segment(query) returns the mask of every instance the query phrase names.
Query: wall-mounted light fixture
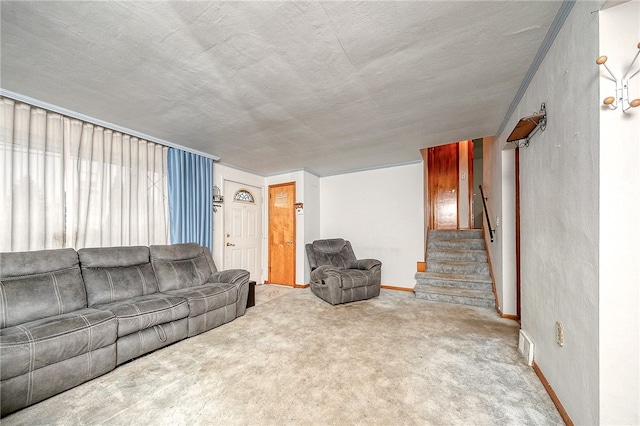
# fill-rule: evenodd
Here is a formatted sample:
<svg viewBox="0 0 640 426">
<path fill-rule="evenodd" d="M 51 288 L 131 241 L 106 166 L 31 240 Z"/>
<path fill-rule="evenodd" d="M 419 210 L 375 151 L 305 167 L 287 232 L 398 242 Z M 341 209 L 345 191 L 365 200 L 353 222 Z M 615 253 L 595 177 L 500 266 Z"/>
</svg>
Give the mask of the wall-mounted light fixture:
<svg viewBox="0 0 640 426">
<path fill-rule="evenodd" d="M 518 148 L 529 147 L 529 141 L 538 130 L 544 131 L 546 129 L 547 119 L 546 106 L 543 102 L 539 111 L 535 113 L 520 119 L 507 139 L 507 142 L 514 143 Z"/>
<path fill-rule="evenodd" d="M 213 187 L 212 194 L 213 192 L 212 198 L 213 204 L 213 212 L 217 214 L 217 209 L 223 207 L 220 205 L 224 202 L 221 192 L 220 188 L 215 185 Z"/>
<path fill-rule="evenodd" d="M 640 43 L 637 44 L 638 51 L 630 65 L 621 80 L 618 80 L 606 64 L 608 57 L 604 55 L 597 58 L 596 63 L 603 66 L 611 76 L 616 85 L 616 89 L 615 96 L 608 96 L 603 100 L 603 104 L 608 106 L 612 109 L 617 109 L 620 104 L 623 114 L 631 108 L 640 106 L 640 99 L 630 100 L 629 91 L 629 81 L 640 72 L 640 69 L 627 78 L 628 75 L 640 54 Z"/>
</svg>

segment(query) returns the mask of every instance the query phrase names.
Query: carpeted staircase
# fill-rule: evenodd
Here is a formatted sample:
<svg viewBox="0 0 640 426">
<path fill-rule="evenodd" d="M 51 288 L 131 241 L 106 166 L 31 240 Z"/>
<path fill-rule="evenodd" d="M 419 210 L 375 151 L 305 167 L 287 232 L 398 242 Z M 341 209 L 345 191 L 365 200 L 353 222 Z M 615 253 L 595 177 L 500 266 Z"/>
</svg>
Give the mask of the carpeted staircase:
<svg viewBox="0 0 640 426">
<path fill-rule="evenodd" d="M 491 308 L 495 308 L 495 302 L 487 257 L 481 229 L 473 230 L 429 230 L 426 266 L 426 272 L 420 272 L 416 273 L 415 297 L 428 300 L 477 306 Z"/>
</svg>

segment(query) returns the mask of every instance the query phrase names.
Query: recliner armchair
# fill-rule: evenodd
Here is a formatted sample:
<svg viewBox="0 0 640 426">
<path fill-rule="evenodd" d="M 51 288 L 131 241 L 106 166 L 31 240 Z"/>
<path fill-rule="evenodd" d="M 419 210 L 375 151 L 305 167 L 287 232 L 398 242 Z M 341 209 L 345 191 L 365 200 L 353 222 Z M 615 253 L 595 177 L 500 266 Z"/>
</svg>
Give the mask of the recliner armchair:
<svg viewBox="0 0 640 426">
<path fill-rule="evenodd" d="M 349 241 L 340 238 L 334 239 L 317 240 L 305 246 L 311 270 L 311 290 L 320 298 L 333 305 L 377 297 L 380 293 L 381 277 L 381 261 L 374 259 L 357 259 Z"/>
</svg>

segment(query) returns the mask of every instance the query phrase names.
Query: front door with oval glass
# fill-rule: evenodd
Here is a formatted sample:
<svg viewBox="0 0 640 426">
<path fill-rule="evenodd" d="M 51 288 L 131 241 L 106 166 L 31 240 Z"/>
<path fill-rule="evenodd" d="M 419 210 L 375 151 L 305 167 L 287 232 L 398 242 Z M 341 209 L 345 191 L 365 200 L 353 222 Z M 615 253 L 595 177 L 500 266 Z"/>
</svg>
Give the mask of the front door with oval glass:
<svg viewBox="0 0 640 426">
<path fill-rule="evenodd" d="M 244 269 L 250 271 L 250 279 L 257 282 L 262 282 L 262 249 L 262 221 L 261 217 L 262 207 L 262 189 L 233 181 L 225 181 L 224 201 L 224 220 L 225 232 L 224 269 Z"/>
</svg>

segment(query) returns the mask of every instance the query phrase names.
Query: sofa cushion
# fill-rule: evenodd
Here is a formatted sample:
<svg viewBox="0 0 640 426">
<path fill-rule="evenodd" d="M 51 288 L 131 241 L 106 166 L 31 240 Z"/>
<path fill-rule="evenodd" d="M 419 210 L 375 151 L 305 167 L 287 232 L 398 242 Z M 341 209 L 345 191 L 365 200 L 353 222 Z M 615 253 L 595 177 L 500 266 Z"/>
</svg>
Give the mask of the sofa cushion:
<svg viewBox="0 0 640 426">
<path fill-rule="evenodd" d="M 23 374 L 6 380 L 2 380 L 1 387 L 2 396 L 0 400 L 0 415 L 3 417 L 13 412 L 31 405 L 104 374 L 114 369 L 116 365 L 116 342 L 105 347 L 37 369 L 27 374 Z M 46 417 L 26 421 L 25 424 L 43 424 L 50 423 Z"/>
<path fill-rule="evenodd" d="M 116 341 L 117 333 L 117 322 L 115 316 L 110 312 L 87 308 L 75 312 L 52 316 L 48 318 L 36 320 L 0 330 L 0 372 L 2 380 L 18 376 L 43 367 L 63 361 L 112 344 Z"/>
<path fill-rule="evenodd" d="M 160 292 L 166 292 L 183 288 L 203 285 L 208 281 L 215 269 L 210 253 L 203 247 L 194 243 L 184 243 L 186 244 L 162 245 L 155 245 L 150 247 L 150 258 L 158 281 Z"/>
<path fill-rule="evenodd" d="M 179 320 L 168 323 L 158 325 L 118 338 L 116 351 L 117 353 L 117 365 L 121 364 L 137 357 L 179 341 L 188 337 L 188 319 L 184 318 Z"/>
<path fill-rule="evenodd" d="M 317 266 L 327 265 L 331 265 L 340 269 L 348 269 L 357 268 L 357 260 L 348 242 L 343 239 L 339 238 L 337 239 L 333 239 L 317 240 L 312 243 L 312 247 L 315 255 Z"/>
<path fill-rule="evenodd" d="M 71 312 L 87 307 L 86 295 L 84 285 L 79 266 L 77 253 L 72 249 L 58 249 L 27 252 L 12 252 L 0 254 L 0 328 L 11 327 L 27 322 Z"/>
<path fill-rule="evenodd" d="M 118 337 L 124 336 L 132 333 L 158 325 L 184 318 L 189 315 L 189 307 L 186 299 L 181 297 L 157 293 L 155 294 L 135 297 L 128 299 L 111 303 L 93 306 L 97 309 L 111 311 L 116 317 L 118 321 Z"/>
<path fill-rule="evenodd" d="M 237 302 L 238 294 L 238 290 L 235 284 L 215 283 L 211 283 L 200 286 L 174 290 L 167 292 L 169 294 L 186 298 L 188 300 L 190 312 L 189 317 L 194 317 L 229 305 L 233 305 Z"/>
<path fill-rule="evenodd" d="M 89 306 L 114 302 L 140 296 L 158 293 L 158 283 L 152 267 L 149 261 L 149 247 L 111 247 L 109 248 L 87 248 L 78 250 L 78 254 L 86 289 Z"/>
</svg>

